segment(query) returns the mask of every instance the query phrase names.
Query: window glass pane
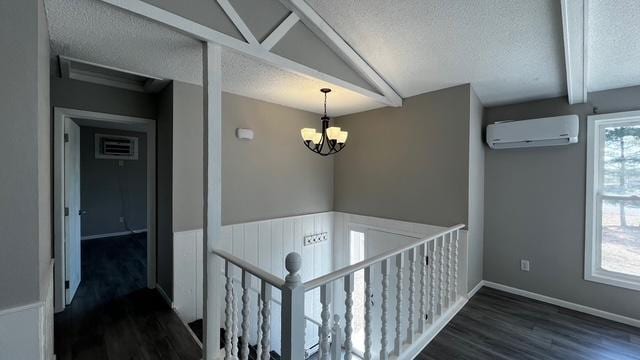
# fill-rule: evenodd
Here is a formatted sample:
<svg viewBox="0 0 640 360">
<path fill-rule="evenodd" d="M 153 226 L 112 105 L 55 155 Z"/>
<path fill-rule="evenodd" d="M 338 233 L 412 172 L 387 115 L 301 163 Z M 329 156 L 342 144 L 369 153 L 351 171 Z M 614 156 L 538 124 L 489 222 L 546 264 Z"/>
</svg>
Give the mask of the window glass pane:
<svg viewBox="0 0 640 360">
<path fill-rule="evenodd" d="M 602 226 L 601 243 L 601 265 L 604 270 L 631 275 L 640 276 L 640 200 L 604 200 L 602 204 L 602 217 L 601 222 Z"/>
<path fill-rule="evenodd" d="M 640 125 L 635 125 L 631 126 L 614 126 L 604 128 L 604 148 L 602 153 L 603 157 L 603 182 L 601 190 L 606 194 L 625 195 L 640 194 Z"/>
</svg>

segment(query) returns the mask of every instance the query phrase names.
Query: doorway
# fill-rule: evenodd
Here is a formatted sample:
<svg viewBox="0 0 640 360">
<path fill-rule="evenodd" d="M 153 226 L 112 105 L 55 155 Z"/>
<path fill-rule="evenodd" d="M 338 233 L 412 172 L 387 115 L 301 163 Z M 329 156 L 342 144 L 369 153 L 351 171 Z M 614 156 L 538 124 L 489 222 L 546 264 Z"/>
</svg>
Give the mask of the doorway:
<svg viewBox="0 0 640 360">
<path fill-rule="evenodd" d="M 82 280 L 82 241 L 81 218 L 87 213 L 81 206 L 81 172 L 80 168 L 81 126 L 104 129 L 104 133 L 111 133 L 115 130 L 134 131 L 144 134 L 146 142 L 145 150 L 146 156 L 146 170 L 146 184 L 141 185 L 146 188 L 146 214 L 142 215 L 146 233 L 146 240 L 138 236 L 136 240 L 133 235 L 140 235 L 142 229 L 132 229 L 127 217 L 122 215 L 119 220 L 127 230 L 121 233 L 109 233 L 105 236 L 131 235 L 133 240 L 144 241 L 142 249 L 146 266 L 146 279 L 142 279 L 147 288 L 154 288 L 156 283 L 156 242 L 155 221 L 156 217 L 155 190 L 156 186 L 155 155 L 155 120 L 63 108 L 54 108 L 54 247 L 56 262 L 54 268 L 54 306 L 56 312 L 61 312 L 71 303 Z M 117 136 L 106 137 L 112 140 L 109 145 L 114 157 L 118 156 L 117 151 L 124 151 L 123 147 L 124 141 L 119 141 Z M 94 137 L 96 154 L 104 153 L 104 142 L 96 133 Z M 122 194 L 121 179 L 115 179 L 115 183 Z M 128 151 L 132 151 L 134 145 L 131 140 Z M 96 236 L 85 236 L 85 240 L 103 236 Z M 118 160 L 119 166 L 124 166 L 124 160 Z M 105 190 L 98 188 L 94 190 L 99 194 Z M 132 254 L 141 251 L 132 249 Z M 121 198 L 123 207 L 126 200 Z"/>
</svg>

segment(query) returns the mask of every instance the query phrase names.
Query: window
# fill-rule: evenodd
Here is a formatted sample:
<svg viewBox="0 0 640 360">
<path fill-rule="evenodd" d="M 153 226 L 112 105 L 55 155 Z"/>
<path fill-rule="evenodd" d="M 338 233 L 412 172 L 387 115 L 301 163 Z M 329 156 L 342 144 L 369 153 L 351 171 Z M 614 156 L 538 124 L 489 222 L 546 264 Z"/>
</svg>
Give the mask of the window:
<svg viewBox="0 0 640 360">
<path fill-rule="evenodd" d="M 631 289 L 640 290 L 640 111 L 623 113 L 588 116 L 588 123 L 586 225 L 585 270 L 585 279 Z"/>
</svg>

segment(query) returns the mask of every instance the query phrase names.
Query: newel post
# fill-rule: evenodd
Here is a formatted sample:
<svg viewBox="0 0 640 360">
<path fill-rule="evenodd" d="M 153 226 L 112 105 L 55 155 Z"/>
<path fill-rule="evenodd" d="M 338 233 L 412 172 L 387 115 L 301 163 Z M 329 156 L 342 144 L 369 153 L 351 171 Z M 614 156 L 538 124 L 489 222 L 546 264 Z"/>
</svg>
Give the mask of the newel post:
<svg viewBox="0 0 640 360">
<path fill-rule="evenodd" d="M 299 272 L 301 268 L 302 260 L 300 254 L 293 252 L 287 255 L 285 261 L 285 266 L 288 274 L 285 278 L 285 283 L 282 290 L 281 325 L 281 342 L 282 360 L 288 360 L 303 359 L 305 350 L 305 325 L 304 302 L 305 294 L 304 287 Z"/>
</svg>

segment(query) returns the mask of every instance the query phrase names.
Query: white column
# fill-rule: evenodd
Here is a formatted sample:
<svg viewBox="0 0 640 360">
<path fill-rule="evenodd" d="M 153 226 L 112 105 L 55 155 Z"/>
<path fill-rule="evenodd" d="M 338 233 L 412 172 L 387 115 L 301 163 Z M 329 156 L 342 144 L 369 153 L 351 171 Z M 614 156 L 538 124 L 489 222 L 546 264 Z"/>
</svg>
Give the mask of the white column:
<svg viewBox="0 0 640 360">
<path fill-rule="evenodd" d="M 285 266 L 288 272 L 285 278 L 285 283 L 282 289 L 281 324 L 281 351 L 283 360 L 290 360 L 303 359 L 305 350 L 304 346 L 305 342 L 305 315 L 304 310 L 305 290 L 300 277 L 299 272 L 301 267 L 302 259 L 298 253 L 292 252 L 286 256 L 285 262 Z"/>
<path fill-rule="evenodd" d="M 458 295 L 458 282 L 459 260 L 459 230 L 456 230 L 455 232 L 454 259 L 454 301 L 457 301 Z"/>
<path fill-rule="evenodd" d="M 429 270 L 430 280 L 430 293 L 429 300 L 430 308 L 428 318 L 429 323 L 432 324 L 435 320 L 437 312 L 436 285 L 437 286 L 437 247 L 438 244 L 437 239 L 433 239 L 429 258 L 430 262 L 429 264 L 430 272 Z"/>
<path fill-rule="evenodd" d="M 453 258 L 452 260 L 453 254 L 453 233 L 449 233 L 448 251 L 447 262 L 447 307 L 451 306 L 453 303 L 452 299 L 453 287 Z"/>
<path fill-rule="evenodd" d="M 335 314 L 334 317 L 334 321 L 332 329 L 332 341 L 330 349 L 331 356 L 331 360 L 340 360 L 342 351 L 342 332 L 340 326 L 340 322 L 339 324 L 340 319 L 339 315 Z"/>
<path fill-rule="evenodd" d="M 204 121 L 204 162 L 203 166 L 204 212 L 203 252 L 205 256 L 203 275 L 205 287 L 204 296 L 204 360 L 214 360 L 219 352 L 220 346 L 221 298 L 218 294 L 219 289 L 223 288 L 224 284 L 219 273 L 221 266 L 219 258 L 211 253 L 213 249 L 219 247 L 221 228 L 221 89 L 221 48 L 211 43 L 203 43 Z"/>
<path fill-rule="evenodd" d="M 443 314 L 445 309 L 444 303 L 446 298 L 445 277 L 445 258 L 446 240 L 445 242 L 446 235 L 443 235 L 441 239 L 441 245 L 439 255 L 439 265 L 440 267 L 439 272 L 440 276 L 439 307 L 439 314 Z"/>
</svg>

